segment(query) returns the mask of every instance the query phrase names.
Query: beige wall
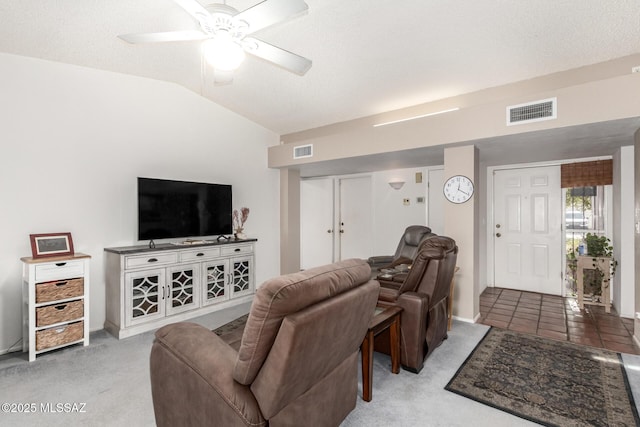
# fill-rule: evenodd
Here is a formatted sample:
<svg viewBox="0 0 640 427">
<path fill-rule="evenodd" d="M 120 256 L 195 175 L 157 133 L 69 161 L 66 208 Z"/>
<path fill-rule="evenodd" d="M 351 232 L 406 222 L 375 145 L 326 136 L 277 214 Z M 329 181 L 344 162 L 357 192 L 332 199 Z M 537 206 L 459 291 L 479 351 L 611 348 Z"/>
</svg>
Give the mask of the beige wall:
<svg viewBox="0 0 640 427">
<path fill-rule="evenodd" d="M 91 254 L 90 309 L 90 330 L 102 330 L 106 315 L 104 247 L 148 244 L 137 240 L 137 210 L 136 177 L 147 177 L 229 184 L 233 186 L 234 208 L 248 207 L 252 210 L 244 231 L 256 239 L 255 276 L 258 284 L 278 274 L 279 256 L 279 173 L 265 167 L 264 156 L 267 146 L 278 143 L 278 135 L 180 86 L 160 81 L 37 59 L 0 53 L 0 111 L 2 115 L 0 161 L 0 198 L 3 209 L 0 231 L 4 242 L 0 256 L 0 353 L 19 349 L 22 327 L 21 257 L 30 255 L 29 234 L 66 231 L 72 234 L 75 251 Z"/>
<path fill-rule="evenodd" d="M 634 165 L 634 146 L 621 146 L 613 156 L 613 193 L 612 197 L 613 213 L 611 236 L 614 248 L 613 255 L 618 262 L 618 266 L 612 280 L 612 303 L 620 317 L 633 318 L 635 311 L 634 297 L 635 269 L 635 244 L 634 221 L 635 204 Z"/>
<path fill-rule="evenodd" d="M 640 130 L 635 133 L 634 159 L 635 157 L 635 171 L 634 175 L 635 179 L 635 232 L 635 288 L 635 315 L 634 334 L 637 345 L 640 345 L 640 261 L 640 190 Z"/>
<path fill-rule="evenodd" d="M 462 204 L 445 203 L 444 212 L 445 221 L 443 234 L 454 239 L 459 249 L 457 261 L 457 266 L 461 268 L 455 277 L 453 315 L 458 318 L 470 321 L 475 321 L 479 315 L 479 285 L 478 272 L 479 264 L 478 260 L 479 252 L 479 228 L 477 223 L 479 206 L 477 194 L 474 190 L 474 196 L 468 201 Z M 446 148 L 444 154 L 445 158 L 444 177 L 445 182 L 449 177 L 456 175 L 463 175 L 469 177 L 477 186 L 478 180 L 478 153 L 475 146 L 465 146 L 464 147 Z"/>
<path fill-rule="evenodd" d="M 425 147 L 473 141 L 480 139 L 640 116 L 640 99 L 628 95 L 640 86 L 640 73 L 631 73 L 632 64 L 640 64 L 640 54 L 608 62 L 526 81 L 447 99 L 393 112 L 323 127 L 280 137 L 284 143 L 269 148 L 269 166 L 279 168 L 314 162 L 339 159 Z M 557 96 L 559 110 L 558 119 L 516 126 L 505 126 L 506 106 L 543 99 Z M 373 124 L 404 117 L 444 110 L 453 107 L 460 107 L 458 111 L 392 125 L 374 128 Z M 314 143 L 314 158 L 292 160 L 292 145 Z"/>
<path fill-rule="evenodd" d="M 472 209 L 473 214 L 460 228 L 456 228 L 447 211 L 446 232 L 455 235 L 464 246 L 465 254 L 460 257 L 464 271 L 460 271 L 460 294 L 456 297 L 457 307 L 453 312 L 458 317 L 469 320 L 474 319 L 478 314 L 479 274 L 479 232 L 480 222 L 478 193 L 484 191 L 478 177 L 478 153 L 473 142 L 507 136 L 615 120 L 640 117 L 640 98 L 628 94 L 636 92 L 640 86 L 640 73 L 631 73 L 631 68 L 640 63 L 640 53 L 603 63 L 438 101 L 387 113 L 282 136 L 282 144 L 268 148 L 268 163 L 271 168 L 294 169 L 306 163 L 344 159 L 430 147 L 445 148 L 445 177 L 449 177 L 460 164 L 465 171 L 474 175 L 477 186 L 475 200 L 462 210 Z M 553 97 L 557 98 L 558 119 L 514 126 L 506 126 L 506 107 Z M 458 111 L 410 121 L 374 128 L 372 124 L 448 109 L 459 106 Z M 313 158 L 292 160 L 292 146 L 313 143 Z M 459 153 L 450 150 L 461 146 L 462 159 L 448 153 Z M 636 311 L 640 311 L 640 292 L 636 292 Z M 467 248 L 471 248 L 473 255 L 468 258 Z M 293 251 L 298 250 L 293 243 L 288 248 Z M 290 229 L 296 225 L 290 222 L 286 225 Z M 473 150 L 473 159 L 466 150 Z"/>
<path fill-rule="evenodd" d="M 280 172 L 280 213 L 280 274 L 285 274 L 295 272 L 300 270 L 300 176 L 299 172 L 293 169 L 282 169 Z"/>
</svg>

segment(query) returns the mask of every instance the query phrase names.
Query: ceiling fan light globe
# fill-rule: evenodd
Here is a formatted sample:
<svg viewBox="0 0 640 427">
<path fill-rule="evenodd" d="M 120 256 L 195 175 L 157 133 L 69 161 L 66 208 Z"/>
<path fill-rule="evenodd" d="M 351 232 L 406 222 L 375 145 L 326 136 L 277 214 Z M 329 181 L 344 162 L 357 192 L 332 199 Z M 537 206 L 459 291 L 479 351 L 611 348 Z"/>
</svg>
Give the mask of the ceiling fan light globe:
<svg viewBox="0 0 640 427">
<path fill-rule="evenodd" d="M 215 69 L 226 71 L 236 71 L 245 59 L 245 53 L 243 47 L 234 41 L 228 38 L 223 37 L 221 38 L 213 38 L 204 42 L 202 46 L 204 56 L 207 62 Z"/>
</svg>

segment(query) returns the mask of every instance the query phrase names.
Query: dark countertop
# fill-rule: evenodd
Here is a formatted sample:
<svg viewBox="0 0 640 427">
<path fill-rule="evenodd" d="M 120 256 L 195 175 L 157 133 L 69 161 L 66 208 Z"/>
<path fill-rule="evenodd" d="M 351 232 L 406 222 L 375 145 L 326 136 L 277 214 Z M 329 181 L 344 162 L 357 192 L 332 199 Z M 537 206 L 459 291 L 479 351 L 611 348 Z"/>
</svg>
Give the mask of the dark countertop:
<svg viewBox="0 0 640 427">
<path fill-rule="evenodd" d="M 205 242 L 203 243 L 157 243 L 154 248 L 150 248 L 148 244 L 143 245 L 116 247 L 104 248 L 104 251 L 124 255 L 128 254 L 149 252 L 180 249 L 205 247 L 212 246 L 219 246 L 231 244 L 238 244 L 257 241 L 257 238 L 239 239 L 232 238 L 227 240 L 192 240 L 195 242 Z"/>
</svg>

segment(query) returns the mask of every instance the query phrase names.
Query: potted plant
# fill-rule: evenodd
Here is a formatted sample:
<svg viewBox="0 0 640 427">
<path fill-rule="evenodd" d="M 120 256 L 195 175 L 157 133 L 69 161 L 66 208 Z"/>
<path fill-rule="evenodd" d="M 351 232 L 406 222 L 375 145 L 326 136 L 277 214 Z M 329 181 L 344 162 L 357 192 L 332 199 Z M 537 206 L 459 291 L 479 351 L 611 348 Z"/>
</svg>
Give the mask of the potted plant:
<svg viewBox="0 0 640 427">
<path fill-rule="evenodd" d="M 587 233 L 585 237 L 585 241 L 587 248 L 587 256 L 592 257 L 593 269 L 589 274 L 585 274 L 585 281 L 594 296 L 601 296 L 603 291 L 609 288 L 610 279 L 605 279 L 603 268 L 610 268 L 610 277 L 614 276 L 618 262 L 613 257 L 613 247 L 609 238 L 605 236 Z"/>
<path fill-rule="evenodd" d="M 567 272 L 566 278 L 569 285 L 571 293 L 575 296 L 577 293 L 577 258 L 578 253 L 577 249 L 568 251 L 566 260 Z"/>
</svg>

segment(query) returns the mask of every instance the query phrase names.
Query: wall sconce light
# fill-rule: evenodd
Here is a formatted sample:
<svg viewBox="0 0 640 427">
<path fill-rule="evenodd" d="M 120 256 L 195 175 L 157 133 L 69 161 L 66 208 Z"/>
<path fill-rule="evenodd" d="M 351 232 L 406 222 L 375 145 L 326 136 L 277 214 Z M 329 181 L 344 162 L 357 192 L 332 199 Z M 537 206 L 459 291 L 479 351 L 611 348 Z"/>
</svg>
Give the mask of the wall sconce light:
<svg viewBox="0 0 640 427">
<path fill-rule="evenodd" d="M 395 181 L 387 183 L 393 188 L 393 189 L 398 190 L 402 188 L 405 183 L 404 181 Z"/>
</svg>

